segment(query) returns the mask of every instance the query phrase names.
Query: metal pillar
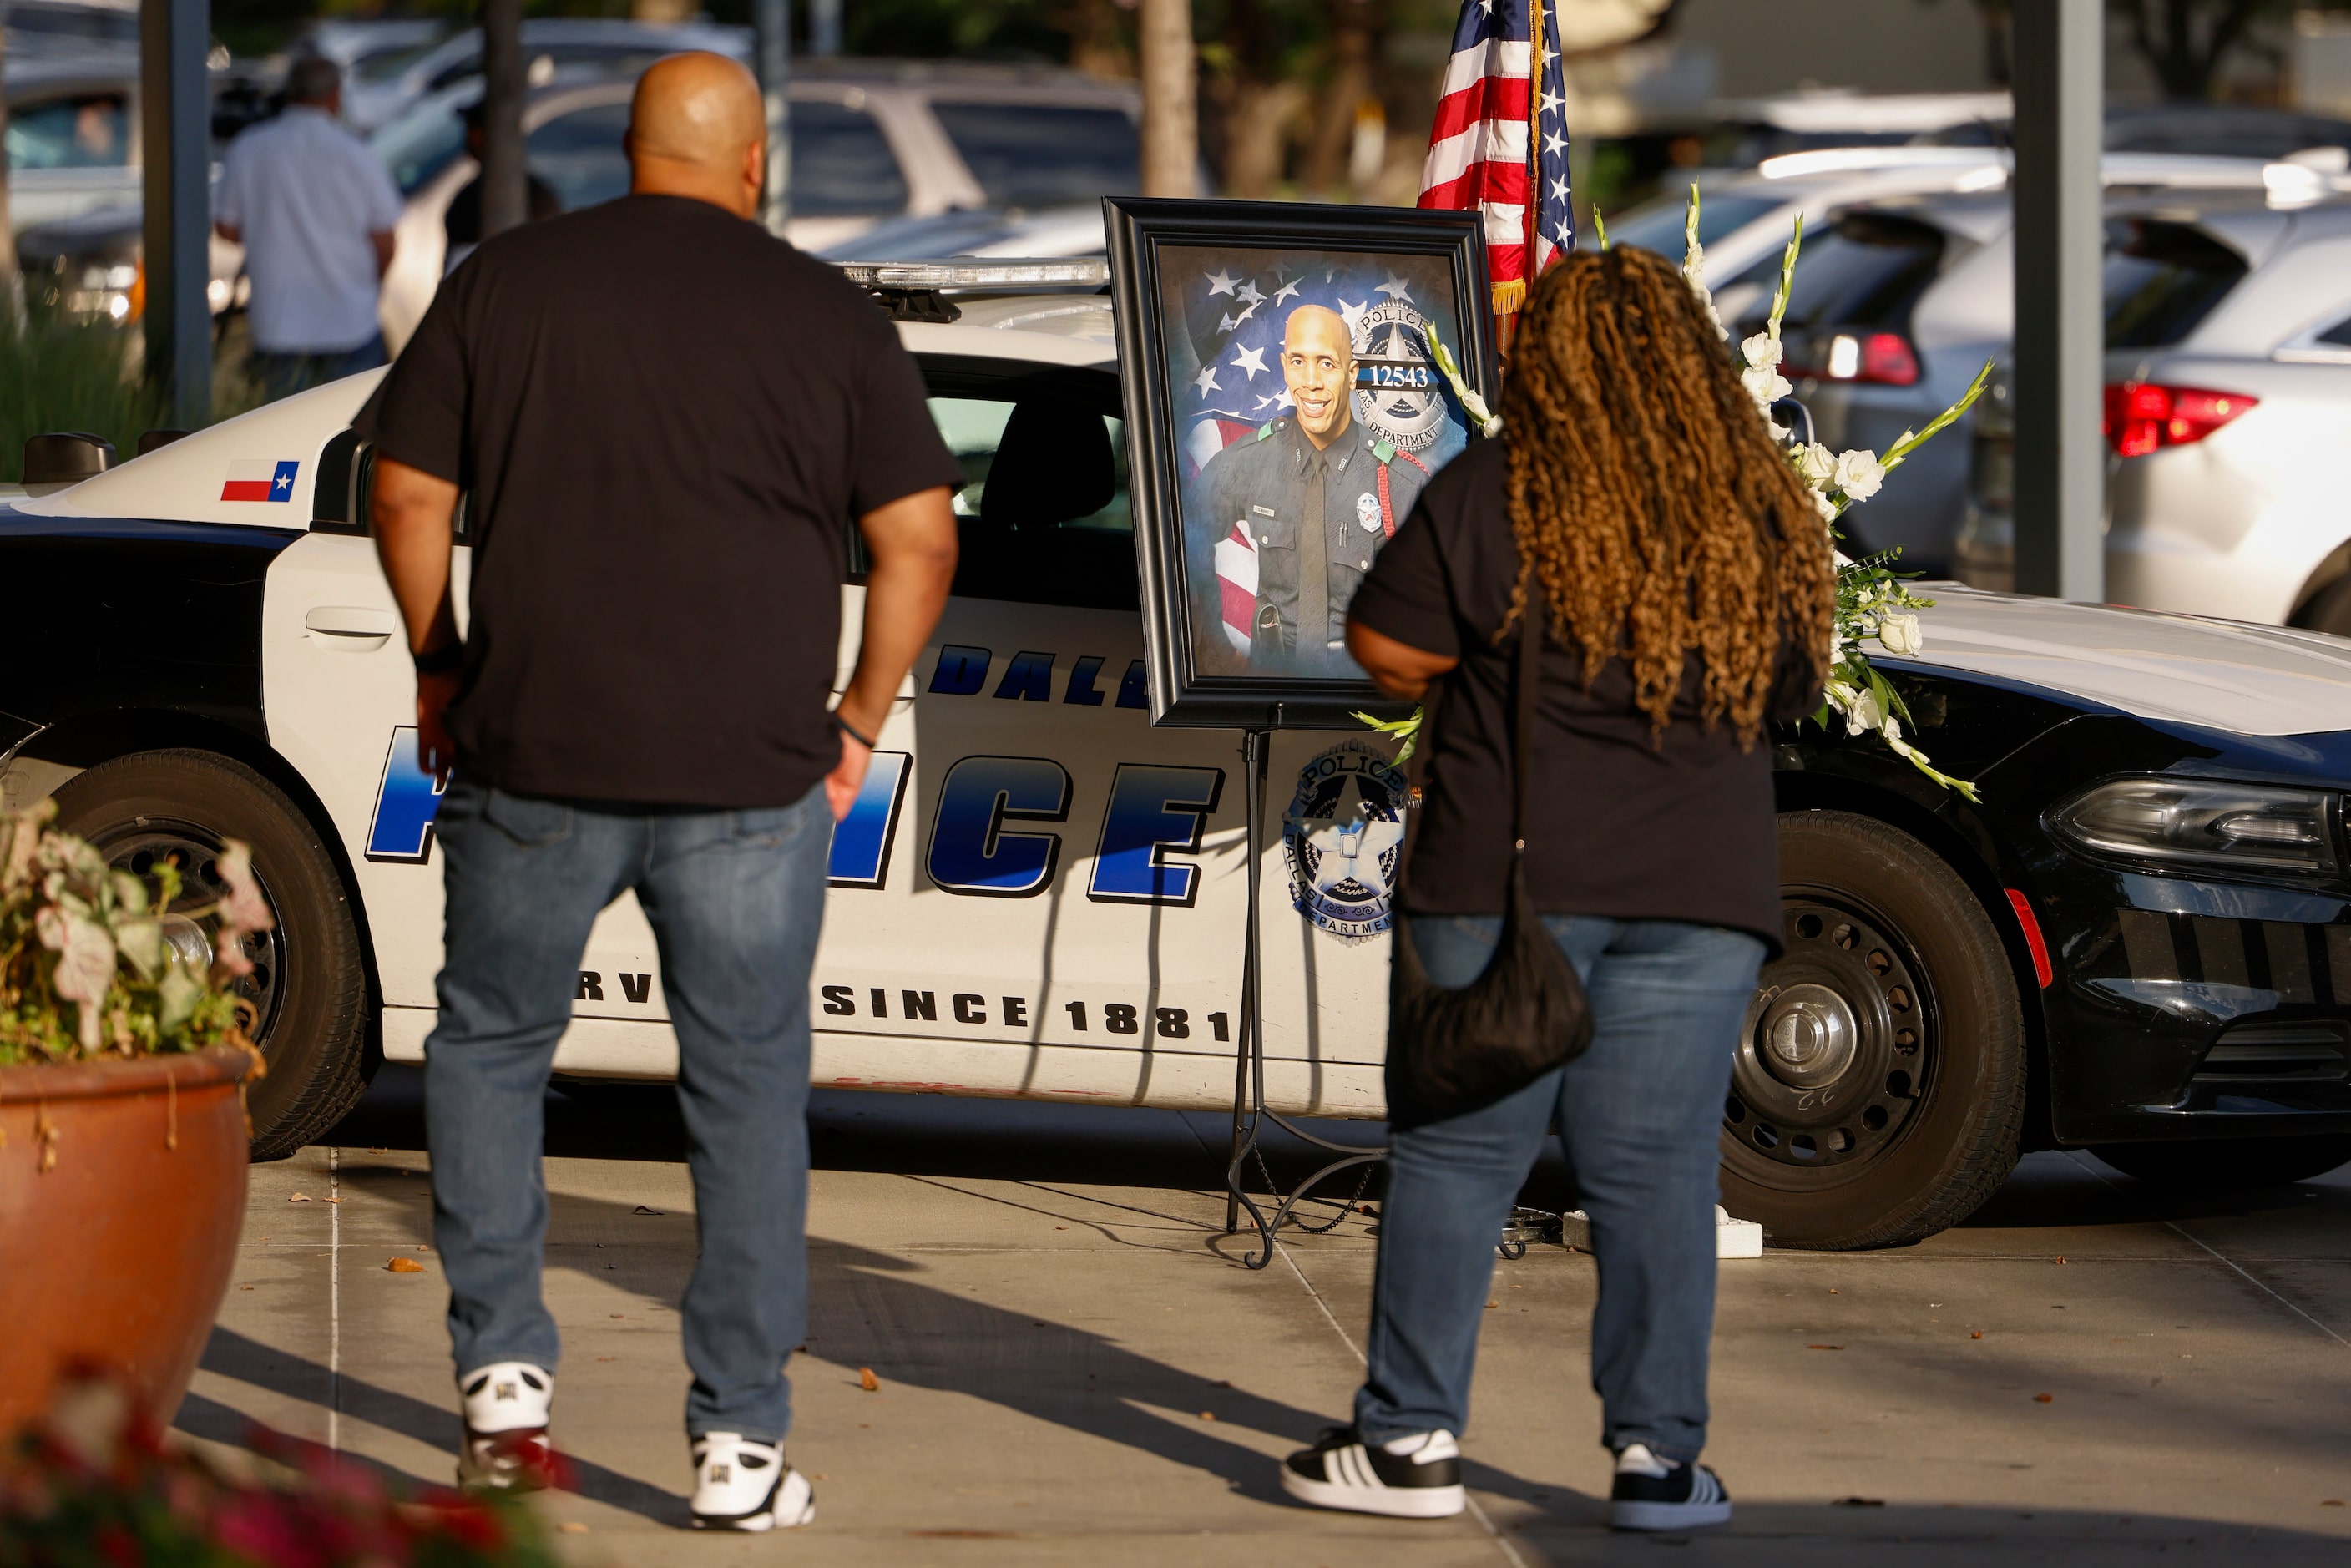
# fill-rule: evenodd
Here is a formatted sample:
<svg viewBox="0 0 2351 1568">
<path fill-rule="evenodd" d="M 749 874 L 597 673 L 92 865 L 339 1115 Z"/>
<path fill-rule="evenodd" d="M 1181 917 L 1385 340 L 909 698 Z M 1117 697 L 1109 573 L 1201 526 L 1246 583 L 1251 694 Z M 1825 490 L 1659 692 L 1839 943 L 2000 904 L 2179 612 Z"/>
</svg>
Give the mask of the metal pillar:
<svg viewBox="0 0 2351 1568">
<path fill-rule="evenodd" d="M 151 376 L 166 391 L 170 421 L 178 428 L 196 429 L 209 420 L 213 363 L 209 281 L 211 118 L 206 58 L 209 44 L 209 0 L 142 0 L 141 18 L 141 99 L 142 127 L 146 362 Z"/>
<path fill-rule="evenodd" d="M 486 240 L 524 224 L 528 218 L 527 153 L 523 120 L 528 89 L 520 34 L 523 16 L 523 0 L 482 0 L 478 11 L 482 37 L 483 100 L 483 148 L 479 175 L 480 238 Z"/>
<path fill-rule="evenodd" d="M 789 190 L 790 152 L 789 90 L 790 66 L 790 0 L 754 0 L 753 15 L 757 41 L 757 63 L 767 118 L 768 158 L 762 222 L 771 234 L 783 237 L 790 213 Z"/>
<path fill-rule="evenodd" d="M 819 57 L 837 57 L 841 51 L 841 0 L 810 0 L 810 54 Z"/>
<path fill-rule="evenodd" d="M 2018 0 L 2013 9 L 2014 115 L 2014 497 L 2016 585 L 2020 591 L 2095 602 L 2104 599 L 2103 525 L 2105 453 L 2100 431 L 2103 366 L 2102 240 L 2103 6 L 2100 0 Z"/>
</svg>

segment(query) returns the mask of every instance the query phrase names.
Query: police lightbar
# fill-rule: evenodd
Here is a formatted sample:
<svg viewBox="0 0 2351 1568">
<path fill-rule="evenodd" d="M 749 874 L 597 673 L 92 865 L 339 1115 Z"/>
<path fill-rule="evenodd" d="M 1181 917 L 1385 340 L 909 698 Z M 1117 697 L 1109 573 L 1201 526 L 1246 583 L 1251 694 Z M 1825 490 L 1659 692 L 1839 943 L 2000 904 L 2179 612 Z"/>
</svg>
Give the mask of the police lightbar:
<svg viewBox="0 0 2351 1568">
<path fill-rule="evenodd" d="M 851 281 L 868 290 L 894 320 L 949 324 L 960 318 L 959 308 L 945 296 L 949 292 L 1018 291 L 1042 288 L 1102 288 L 1108 282 L 1107 262 L 1102 257 L 1062 259 L 953 259 L 928 261 L 844 262 L 837 264 Z"/>
<path fill-rule="evenodd" d="M 950 289 L 999 289 L 1035 287 L 1104 286 L 1108 281 L 1107 262 L 1102 256 L 1062 259 L 955 259 L 930 261 L 844 262 L 838 265 L 851 281 L 872 291 L 935 291 Z"/>
</svg>

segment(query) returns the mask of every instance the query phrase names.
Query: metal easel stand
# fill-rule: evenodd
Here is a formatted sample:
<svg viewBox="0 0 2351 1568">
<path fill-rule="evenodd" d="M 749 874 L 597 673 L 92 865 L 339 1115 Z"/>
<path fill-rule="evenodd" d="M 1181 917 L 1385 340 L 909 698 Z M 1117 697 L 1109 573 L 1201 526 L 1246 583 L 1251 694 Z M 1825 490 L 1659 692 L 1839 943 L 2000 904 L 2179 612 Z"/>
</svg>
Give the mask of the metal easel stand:
<svg viewBox="0 0 2351 1568">
<path fill-rule="evenodd" d="M 1255 727 L 1244 732 L 1244 768 L 1247 782 L 1246 841 L 1249 873 L 1243 973 L 1228 1191 L 1227 1234 L 1237 1234 L 1243 1208 L 1259 1233 L 1259 1248 L 1243 1256 L 1244 1266 L 1255 1271 L 1270 1264 L 1276 1233 L 1286 1226 L 1311 1235 L 1328 1233 L 1356 1210 L 1375 1165 L 1388 1158 L 1388 1149 L 1339 1143 L 1305 1130 L 1266 1106 L 1261 996 L 1261 871 L 1265 845 L 1264 791 L 1271 729 Z M 1259 1146 L 1262 1126 L 1269 1122 L 1303 1142 L 1340 1156 L 1322 1166 L 1283 1197 L 1270 1218 L 1242 1185 L 1245 1164 L 1253 1156 L 1270 1191 L 1279 1192 Z M 1561 1216 L 1519 1207 L 1506 1223 L 1497 1249 L 1506 1260 L 1523 1257 L 1531 1241 L 1561 1244 Z M 1354 1193 L 1345 1201 L 1313 1197 L 1314 1189 L 1338 1174 L 1361 1167 Z M 1298 1205 L 1308 1202 L 1340 1203 L 1338 1213 L 1314 1225 L 1297 1217 Z"/>
<path fill-rule="evenodd" d="M 1352 1212 L 1369 1182 L 1372 1166 L 1386 1158 L 1387 1149 L 1337 1143 L 1301 1128 L 1266 1106 L 1261 996 L 1261 873 L 1265 848 L 1264 790 L 1271 729 L 1253 727 L 1244 732 L 1244 768 L 1247 779 L 1247 862 L 1249 873 L 1245 946 L 1230 1159 L 1226 1176 L 1228 1197 L 1226 1233 L 1237 1233 L 1244 1207 L 1259 1233 L 1260 1247 L 1242 1258 L 1247 1268 L 1260 1270 L 1271 1261 L 1275 1233 L 1287 1225 L 1314 1235 L 1331 1231 Z M 1270 1218 L 1242 1186 L 1244 1166 L 1253 1155 L 1270 1190 L 1276 1190 L 1259 1145 L 1262 1125 L 1269 1121 L 1306 1144 L 1342 1156 L 1322 1166 L 1282 1197 Z M 1307 1224 L 1294 1211 L 1324 1181 L 1353 1167 L 1363 1167 L 1355 1192 L 1326 1223 Z"/>
</svg>

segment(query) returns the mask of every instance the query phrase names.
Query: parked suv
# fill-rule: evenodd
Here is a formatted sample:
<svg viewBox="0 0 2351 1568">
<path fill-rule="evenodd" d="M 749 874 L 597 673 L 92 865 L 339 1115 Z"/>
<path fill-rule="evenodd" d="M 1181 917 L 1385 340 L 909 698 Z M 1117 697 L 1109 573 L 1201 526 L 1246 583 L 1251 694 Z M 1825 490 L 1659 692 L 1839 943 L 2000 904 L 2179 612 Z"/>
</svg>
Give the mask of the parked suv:
<svg viewBox="0 0 2351 1568">
<path fill-rule="evenodd" d="M 2108 464 L 2105 594 L 2112 602 L 2301 626 L 2351 636 L 2351 203 L 2280 212 L 2263 204 L 2210 201 L 2198 205 L 2127 204 L 2110 214 L 2105 274 L 2106 329 L 2103 421 Z M 2012 581 L 2011 438 L 2002 371 L 1977 426 L 1974 492 L 1958 554 L 1959 575 L 1980 587 L 2005 588 Z"/>
<path fill-rule="evenodd" d="M 799 69 L 791 84 L 791 241 L 807 250 L 838 249 L 887 217 L 928 218 L 959 210 L 1054 208 L 1139 189 L 1139 99 L 1134 89 L 1055 69 L 862 60 Z M 450 201 L 477 170 L 464 150 L 460 111 L 480 92 L 477 80 L 449 90 L 377 135 L 375 143 L 410 198 L 381 309 L 388 340 L 396 350 L 415 329 L 446 267 L 444 217 Z M 524 119 L 529 166 L 570 210 L 625 193 L 630 177 L 622 144 L 633 76 L 554 86 L 534 96 Z"/>
<path fill-rule="evenodd" d="M 2005 187 L 1970 194 L 1918 197 L 1846 209 L 1808 235 L 1798 267 L 1786 330 L 1789 376 L 1829 446 L 1883 450 L 1956 402 L 1986 361 L 2008 355 L 2014 331 L 2012 204 Z M 2111 211 L 2152 215 L 2231 205 L 2277 228 L 2309 204 L 2331 200 L 2345 181 L 2307 165 L 2228 159 L 2109 154 L 2104 168 Z M 1966 439 L 1932 443 L 1915 456 L 1905 482 L 1847 515 L 1848 549 L 1901 548 L 1906 568 L 1941 573 L 1955 565 L 1969 500 L 1971 444 Z M 1727 319 L 1740 334 L 1761 330 L 1780 263 L 1776 249 L 1716 289 Z M 2145 334 L 2158 325 L 2117 320 L 2112 330 Z M 2117 298 L 2119 310 L 2154 309 Z"/>
</svg>

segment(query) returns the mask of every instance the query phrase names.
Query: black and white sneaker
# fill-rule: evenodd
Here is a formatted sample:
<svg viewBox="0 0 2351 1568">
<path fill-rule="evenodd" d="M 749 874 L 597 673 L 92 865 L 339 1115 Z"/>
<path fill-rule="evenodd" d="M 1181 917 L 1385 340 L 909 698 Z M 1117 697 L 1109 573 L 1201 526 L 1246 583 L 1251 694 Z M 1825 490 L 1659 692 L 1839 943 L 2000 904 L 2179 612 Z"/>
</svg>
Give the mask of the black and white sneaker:
<svg viewBox="0 0 2351 1568">
<path fill-rule="evenodd" d="M 1290 1454 L 1281 1466 L 1280 1481 L 1289 1496 L 1313 1506 L 1405 1518 L 1440 1518 L 1461 1514 L 1466 1505 L 1456 1438 L 1447 1431 L 1407 1435 L 1381 1444 L 1366 1444 L 1352 1426 L 1327 1429 L 1311 1448 Z"/>
<path fill-rule="evenodd" d="M 500 1362 L 460 1375 L 458 1381 L 465 1427 L 457 1469 L 458 1484 L 468 1490 L 521 1492 L 564 1485 L 568 1478 L 548 1436 L 554 1375 L 531 1364 Z"/>
<path fill-rule="evenodd" d="M 1718 1476 L 1699 1463 L 1673 1465 L 1656 1457 L 1645 1444 L 1631 1444 L 1618 1455 L 1611 1506 L 1611 1525 L 1619 1530 L 1665 1531 L 1729 1523 L 1732 1504 Z"/>
<path fill-rule="evenodd" d="M 814 1519 L 813 1489 L 806 1478 L 785 1462 L 781 1448 L 750 1440 L 733 1433 L 712 1433 L 692 1443 L 696 1485 L 692 1500 L 693 1529 L 758 1532 L 809 1524 Z"/>
</svg>

